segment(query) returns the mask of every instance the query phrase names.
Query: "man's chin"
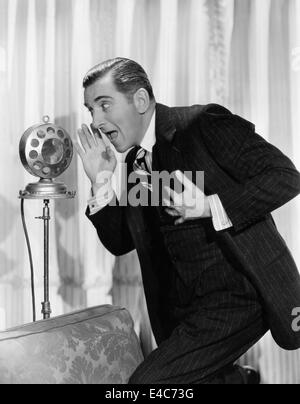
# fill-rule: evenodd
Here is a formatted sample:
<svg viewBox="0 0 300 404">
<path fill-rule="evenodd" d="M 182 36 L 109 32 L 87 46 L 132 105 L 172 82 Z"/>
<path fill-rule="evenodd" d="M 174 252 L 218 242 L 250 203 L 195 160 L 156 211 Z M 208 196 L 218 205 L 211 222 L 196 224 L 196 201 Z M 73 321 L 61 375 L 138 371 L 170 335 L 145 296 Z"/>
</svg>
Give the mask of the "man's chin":
<svg viewBox="0 0 300 404">
<path fill-rule="evenodd" d="M 115 149 L 118 153 L 124 153 L 128 151 L 131 148 L 125 145 L 119 145 L 115 144 L 117 145 L 113 145 Z"/>
</svg>

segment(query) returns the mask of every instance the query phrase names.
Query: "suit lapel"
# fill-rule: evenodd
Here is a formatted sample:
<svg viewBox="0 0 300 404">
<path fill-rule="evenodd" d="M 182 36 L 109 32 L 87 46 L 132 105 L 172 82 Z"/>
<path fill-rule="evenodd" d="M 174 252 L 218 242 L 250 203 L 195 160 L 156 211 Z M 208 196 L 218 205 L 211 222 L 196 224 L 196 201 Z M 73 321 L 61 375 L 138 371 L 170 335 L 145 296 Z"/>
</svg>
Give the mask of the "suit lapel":
<svg viewBox="0 0 300 404">
<path fill-rule="evenodd" d="M 174 171 L 182 166 L 183 162 L 181 153 L 175 142 L 175 134 L 177 130 L 175 123 L 175 121 L 170 108 L 165 106 L 161 104 L 157 104 L 156 109 L 156 121 L 155 125 L 156 135 L 156 143 L 153 149 L 152 162 L 152 167 L 153 171 L 160 171 L 164 170 L 170 172 Z"/>
</svg>

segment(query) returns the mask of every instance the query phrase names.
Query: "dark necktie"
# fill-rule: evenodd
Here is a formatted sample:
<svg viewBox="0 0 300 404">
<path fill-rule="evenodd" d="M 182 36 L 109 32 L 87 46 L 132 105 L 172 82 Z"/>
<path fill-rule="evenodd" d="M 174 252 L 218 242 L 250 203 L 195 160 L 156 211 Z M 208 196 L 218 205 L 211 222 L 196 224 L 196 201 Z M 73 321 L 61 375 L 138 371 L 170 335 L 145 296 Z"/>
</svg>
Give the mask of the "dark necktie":
<svg viewBox="0 0 300 404">
<path fill-rule="evenodd" d="M 151 176 L 152 168 L 152 153 L 147 151 L 139 146 L 134 163 L 133 164 L 133 169 L 136 174 L 141 178 L 141 184 L 145 187 L 152 192 Z"/>
</svg>

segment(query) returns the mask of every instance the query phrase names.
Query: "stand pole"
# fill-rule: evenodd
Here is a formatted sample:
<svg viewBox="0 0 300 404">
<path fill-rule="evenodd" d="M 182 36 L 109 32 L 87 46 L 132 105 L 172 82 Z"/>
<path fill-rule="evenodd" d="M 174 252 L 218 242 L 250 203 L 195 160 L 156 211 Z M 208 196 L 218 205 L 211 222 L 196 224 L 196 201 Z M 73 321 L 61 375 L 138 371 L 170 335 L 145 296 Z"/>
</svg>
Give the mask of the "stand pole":
<svg viewBox="0 0 300 404">
<path fill-rule="evenodd" d="M 20 191 L 19 196 L 22 200 L 27 199 L 38 200 L 42 199 L 44 203 L 43 212 L 43 216 L 35 218 L 44 221 L 44 302 L 41 303 L 42 307 L 41 312 L 44 320 L 49 319 L 52 312 L 49 297 L 49 231 L 50 211 L 49 206 L 50 200 L 61 199 L 74 199 L 76 191 L 68 192 L 64 184 L 60 183 L 56 183 L 53 181 L 48 181 L 41 179 L 38 183 L 30 184 L 26 187 L 25 191 Z M 32 276 L 31 275 L 32 285 L 32 290 L 33 302 L 35 302 L 34 295 L 33 269 L 32 260 L 30 260 Z M 26 226 L 24 228 L 26 238 L 29 242 Z M 29 255 L 31 258 L 31 250 L 28 242 Z M 35 320 L 35 305 L 34 307 L 34 322 Z M 22 224 L 24 225 L 25 221 L 24 219 Z"/>
<path fill-rule="evenodd" d="M 43 319 L 49 319 L 51 314 L 51 307 L 49 299 L 49 221 L 50 219 L 49 200 L 45 199 L 44 202 L 43 215 L 42 219 L 44 220 L 44 302 L 42 302 L 42 309 Z"/>
</svg>

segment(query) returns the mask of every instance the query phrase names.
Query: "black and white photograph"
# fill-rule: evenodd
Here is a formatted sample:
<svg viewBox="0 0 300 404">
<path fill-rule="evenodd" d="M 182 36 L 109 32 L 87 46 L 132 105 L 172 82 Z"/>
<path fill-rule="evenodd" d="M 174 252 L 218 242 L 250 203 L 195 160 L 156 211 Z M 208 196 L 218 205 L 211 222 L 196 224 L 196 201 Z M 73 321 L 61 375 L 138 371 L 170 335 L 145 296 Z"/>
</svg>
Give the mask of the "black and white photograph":
<svg viewBox="0 0 300 404">
<path fill-rule="evenodd" d="M 139 401 L 148 400 L 200 400 L 202 394 L 199 385 L 246 384 L 255 385 L 300 384 L 300 0 L 0 0 L 0 384 L 101 384 L 99 399 Z"/>
</svg>

